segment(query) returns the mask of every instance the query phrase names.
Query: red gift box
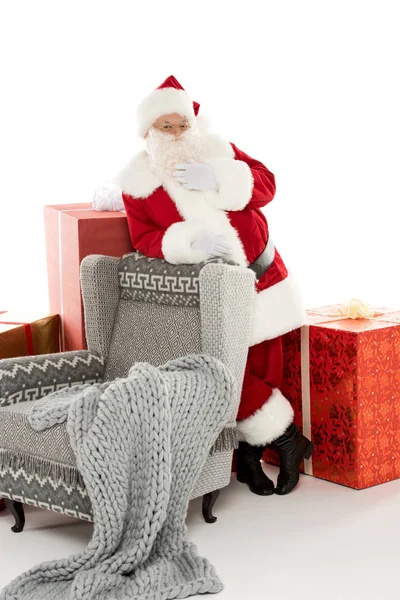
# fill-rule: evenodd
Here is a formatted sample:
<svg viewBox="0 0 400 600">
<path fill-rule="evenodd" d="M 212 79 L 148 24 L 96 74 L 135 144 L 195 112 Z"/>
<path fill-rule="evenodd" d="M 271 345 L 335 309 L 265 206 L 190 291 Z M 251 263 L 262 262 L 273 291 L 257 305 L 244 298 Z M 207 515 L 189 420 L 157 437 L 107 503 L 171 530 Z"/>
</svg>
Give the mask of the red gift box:
<svg viewBox="0 0 400 600">
<path fill-rule="evenodd" d="M 59 351 L 59 314 L 50 315 L 36 312 L 24 313 L 18 312 L 0 311 L 0 359 L 31 355 L 47 354 L 54 353 Z"/>
<path fill-rule="evenodd" d="M 50 310 L 61 315 L 61 351 L 85 349 L 86 345 L 84 326 L 83 306 L 80 289 L 80 263 L 87 255 L 96 254 L 118 257 L 133 251 L 128 230 L 126 214 L 122 212 L 94 211 L 90 203 L 82 204 L 50 205 L 44 207 L 46 246 Z"/>
<path fill-rule="evenodd" d="M 362 489 L 400 478 L 400 312 L 394 312 L 387 309 L 377 309 L 376 316 L 370 319 L 351 319 L 336 315 L 340 312 L 337 306 L 308 311 L 308 325 L 287 334 L 283 337 L 284 355 L 284 382 L 282 392 L 291 402 L 294 408 L 296 425 L 314 442 L 315 448 L 312 458 L 304 463 L 304 472 L 314 476 L 357 489 Z M 264 456 L 264 460 L 278 465 L 277 455 L 271 451 L 267 451 Z"/>
</svg>

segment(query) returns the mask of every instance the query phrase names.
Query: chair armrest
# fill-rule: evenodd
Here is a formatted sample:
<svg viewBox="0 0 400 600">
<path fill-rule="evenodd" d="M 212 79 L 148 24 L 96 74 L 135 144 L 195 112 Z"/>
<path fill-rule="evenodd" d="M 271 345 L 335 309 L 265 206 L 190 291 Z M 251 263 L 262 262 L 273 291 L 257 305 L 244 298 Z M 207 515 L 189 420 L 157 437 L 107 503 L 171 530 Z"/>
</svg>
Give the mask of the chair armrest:
<svg viewBox="0 0 400 600">
<path fill-rule="evenodd" d="M 232 402 L 231 421 L 236 421 L 249 347 L 252 312 L 255 290 L 255 276 L 253 271 L 244 267 L 213 263 L 209 262 L 202 270 L 199 278 L 202 333 L 202 351 L 221 360 L 231 371 L 235 378 L 237 386 Z"/>
<path fill-rule="evenodd" d="M 121 258 L 98 255 L 88 255 L 83 259 L 80 269 L 81 286 L 84 309 L 87 346 L 91 351 L 98 353 L 106 359 L 108 354 L 116 314 L 120 297 L 118 270 Z"/>
<path fill-rule="evenodd" d="M 36 400 L 52 392 L 65 387 L 70 387 L 76 384 L 102 382 L 104 373 L 104 359 L 100 354 L 85 350 L 34 356 L 20 357 L 0 360 L 0 407 L 6 406 L 20 402 Z"/>
</svg>

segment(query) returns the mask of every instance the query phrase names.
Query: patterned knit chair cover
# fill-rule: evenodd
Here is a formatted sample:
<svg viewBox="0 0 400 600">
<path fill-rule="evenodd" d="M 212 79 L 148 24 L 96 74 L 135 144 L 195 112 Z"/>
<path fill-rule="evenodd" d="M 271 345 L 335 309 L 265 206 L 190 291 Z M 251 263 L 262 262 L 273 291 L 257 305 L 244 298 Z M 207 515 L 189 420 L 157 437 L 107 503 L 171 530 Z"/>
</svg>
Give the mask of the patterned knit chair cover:
<svg viewBox="0 0 400 600">
<path fill-rule="evenodd" d="M 81 265 L 81 283 L 88 350 L 75 351 L 49 355 L 0 360 L 0 497 L 66 514 L 88 521 L 92 520 L 91 505 L 71 447 L 65 424 L 57 425 L 44 431 L 35 431 L 29 425 L 27 416 L 34 401 L 61 388 L 81 383 L 106 381 L 126 376 L 133 363 L 145 361 L 158 366 L 172 359 L 195 353 L 205 353 L 220 359 L 234 374 L 237 384 L 237 392 L 231 400 L 231 421 L 218 438 L 193 490 L 192 498 L 208 494 L 229 484 L 233 450 L 237 442 L 235 422 L 248 349 L 254 281 L 254 276 L 251 270 L 216 260 L 196 265 L 172 265 L 162 260 L 147 258 L 135 252 L 120 258 L 92 255 L 85 258 Z"/>
</svg>

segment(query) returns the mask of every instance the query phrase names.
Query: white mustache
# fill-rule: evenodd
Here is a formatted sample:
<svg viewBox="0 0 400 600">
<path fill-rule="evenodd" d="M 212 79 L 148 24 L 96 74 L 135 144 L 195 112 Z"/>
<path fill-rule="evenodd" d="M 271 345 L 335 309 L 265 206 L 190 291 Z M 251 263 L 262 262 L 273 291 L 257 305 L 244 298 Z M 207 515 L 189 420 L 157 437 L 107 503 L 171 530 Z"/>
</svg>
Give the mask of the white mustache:
<svg viewBox="0 0 400 600">
<path fill-rule="evenodd" d="M 167 146 L 173 143 L 186 143 L 191 140 L 194 140 L 199 137 L 196 131 L 192 129 L 189 129 L 183 132 L 179 135 L 175 135 L 170 133 L 165 133 L 154 128 L 151 128 L 146 139 L 146 147 L 150 149 L 156 146 Z"/>
</svg>

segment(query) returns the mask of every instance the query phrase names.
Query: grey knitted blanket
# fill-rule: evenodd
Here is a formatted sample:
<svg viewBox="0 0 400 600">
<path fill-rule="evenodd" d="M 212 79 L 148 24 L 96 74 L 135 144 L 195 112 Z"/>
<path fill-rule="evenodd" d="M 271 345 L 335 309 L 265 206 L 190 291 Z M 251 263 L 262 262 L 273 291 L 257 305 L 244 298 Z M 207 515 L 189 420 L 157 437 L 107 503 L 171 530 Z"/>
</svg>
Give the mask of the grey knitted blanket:
<svg viewBox="0 0 400 600">
<path fill-rule="evenodd" d="M 82 387 L 78 395 L 64 394 L 53 404 L 54 412 L 45 400 L 32 412 L 31 421 L 35 427 L 49 426 L 68 418 L 68 428 L 78 465 L 92 502 L 94 519 L 94 530 L 92 539 L 84 551 L 68 558 L 44 563 L 19 576 L 0 593 L 0 600 L 165 600 L 221 591 L 222 585 L 208 559 L 199 557 L 195 546 L 186 539 L 185 519 L 191 492 L 212 445 L 230 415 L 230 405 L 235 383 L 230 373 L 219 360 L 202 355 L 192 355 L 157 368 L 145 363 L 135 364 L 128 377 L 111 383 Z"/>
</svg>

